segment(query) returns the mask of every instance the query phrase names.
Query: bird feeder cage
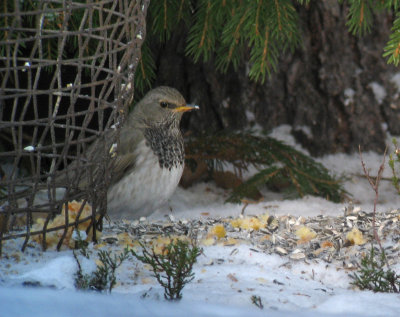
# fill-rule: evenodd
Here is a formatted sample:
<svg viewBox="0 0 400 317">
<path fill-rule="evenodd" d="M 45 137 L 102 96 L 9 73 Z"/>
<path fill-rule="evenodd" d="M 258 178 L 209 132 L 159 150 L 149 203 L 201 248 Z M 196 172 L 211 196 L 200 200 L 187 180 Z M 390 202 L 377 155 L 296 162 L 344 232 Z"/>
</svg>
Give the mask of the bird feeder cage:
<svg viewBox="0 0 400 317">
<path fill-rule="evenodd" d="M 51 236 L 57 238 L 56 245 L 58 249 L 70 238 L 73 231 L 83 225 L 92 238 L 96 240 L 96 228 L 106 211 L 107 191 L 113 157 L 113 149 L 118 139 L 118 130 L 128 106 L 132 102 L 134 74 L 140 58 L 140 49 L 145 36 L 145 18 L 149 0 L 50 0 L 38 1 L 6 0 L 0 7 L 0 253 L 5 241 L 20 238 L 23 250 L 31 240 L 39 240 L 45 249 Z M 98 144 L 95 151 L 86 151 L 95 140 Z"/>
</svg>

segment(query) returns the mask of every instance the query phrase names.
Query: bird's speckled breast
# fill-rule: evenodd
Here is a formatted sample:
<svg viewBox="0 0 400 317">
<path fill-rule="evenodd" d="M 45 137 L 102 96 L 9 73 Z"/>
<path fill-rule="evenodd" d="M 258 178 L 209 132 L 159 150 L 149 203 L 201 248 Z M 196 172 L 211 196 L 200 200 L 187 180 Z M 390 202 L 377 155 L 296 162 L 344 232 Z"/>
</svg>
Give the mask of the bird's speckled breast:
<svg viewBox="0 0 400 317">
<path fill-rule="evenodd" d="M 150 128 L 144 130 L 144 136 L 146 140 L 146 144 L 152 149 L 155 155 L 157 155 L 160 167 L 165 168 L 170 170 L 175 167 L 176 168 L 184 164 L 184 145 L 182 135 L 178 129 L 170 129 L 165 126 L 162 125 Z"/>
</svg>

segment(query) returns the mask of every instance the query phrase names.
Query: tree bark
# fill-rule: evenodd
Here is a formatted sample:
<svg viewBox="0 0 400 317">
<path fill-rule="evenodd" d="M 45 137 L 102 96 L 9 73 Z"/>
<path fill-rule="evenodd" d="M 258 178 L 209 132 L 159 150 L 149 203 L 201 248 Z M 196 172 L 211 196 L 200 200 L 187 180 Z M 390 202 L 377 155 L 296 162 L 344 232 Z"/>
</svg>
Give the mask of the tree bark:
<svg viewBox="0 0 400 317">
<path fill-rule="evenodd" d="M 211 132 L 223 129 L 241 129 L 258 125 L 267 131 L 282 124 L 289 124 L 296 139 L 313 155 L 340 152 L 355 152 L 360 144 L 363 150 L 383 151 L 385 144 L 386 128 L 391 134 L 400 135 L 400 71 L 393 66 L 388 65 L 382 56 L 384 47 L 389 37 L 393 17 L 387 13 L 376 15 L 371 33 L 361 37 L 350 34 L 346 25 L 348 10 L 346 6 L 338 4 L 337 0 L 314 1 L 307 7 L 298 7 L 302 32 L 302 44 L 295 52 L 282 55 L 277 72 L 273 73 L 263 84 L 253 82 L 247 77 L 245 61 L 236 72 L 230 68 L 226 74 L 217 73 L 213 62 L 194 64 L 184 53 L 187 31 L 184 27 L 180 28 L 166 45 L 153 47 L 157 58 L 157 83 L 173 86 L 180 90 L 189 102 L 193 102 L 201 105 L 201 110 L 185 118 L 183 122 L 184 128 L 196 132 Z M 394 81 L 396 73 L 399 78 L 399 87 Z"/>
</svg>

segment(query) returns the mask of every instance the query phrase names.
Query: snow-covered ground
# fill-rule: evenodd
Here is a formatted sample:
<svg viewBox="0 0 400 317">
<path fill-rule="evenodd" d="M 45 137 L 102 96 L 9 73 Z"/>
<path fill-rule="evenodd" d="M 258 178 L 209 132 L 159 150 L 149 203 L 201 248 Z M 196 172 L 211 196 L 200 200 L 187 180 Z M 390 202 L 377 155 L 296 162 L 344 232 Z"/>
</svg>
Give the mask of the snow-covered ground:
<svg viewBox="0 0 400 317">
<path fill-rule="evenodd" d="M 194 266 L 195 279 L 184 288 L 182 301 L 174 303 L 163 300 L 163 291 L 149 272 L 138 271 L 138 264 L 129 259 L 118 270 L 118 283 L 111 295 L 74 291 L 74 274 L 78 268 L 71 250 L 42 252 L 39 247 L 30 247 L 23 253 L 18 251 L 18 242 L 9 241 L 4 247 L 5 256 L 0 260 L 0 316 L 196 316 L 400 316 L 400 294 L 384 294 L 355 290 L 350 285 L 349 272 L 331 264 L 321 261 L 295 261 L 283 256 L 256 251 L 251 245 L 241 244 L 230 247 L 218 245 L 202 246 L 204 251 Z M 238 217 L 243 206 L 223 203 L 228 194 L 211 183 L 200 183 L 188 189 L 178 188 L 169 205 L 150 216 L 147 221 L 158 221 L 168 219 L 202 219 L 232 216 Z M 265 201 L 247 206 L 246 215 L 268 214 L 278 216 L 287 214 L 306 217 L 319 215 L 342 216 L 346 204 L 336 204 L 317 197 L 306 197 L 294 200 L 284 200 L 278 195 L 264 191 Z M 345 189 L 353 195 L 354 205 L 368 212 L 373 210 L 374 193 L 365 178 L 361 177 L 363 173 L 358 155 L 336 154 L 317 159 L 336 174 L 346 176 Z M 383 212 L 400 208 L 400 198 L 389 181 L 381 181 L 378 210 Z M 372 175 L 376 175 L 383 157 L 375 153 L 363 153 L 364 160 Z M 273 131 L 273 136 L 293 145 L 294 141 L 288 134 L 288 127 L 284 126 Z M 253 294 L 261 298 L 264 309 L 258 308 L 250 301 Z M 94 266 L 94 260 L 88 260 L 81 263 L 87 269 Z M 387 165 L 383 177 L 391 178 L 391 172 Z M 400 267 L 397 263 L 392 269 L 400 273 Z M 40 286 L 22 287 L 26 282 Z"/>
</svg>

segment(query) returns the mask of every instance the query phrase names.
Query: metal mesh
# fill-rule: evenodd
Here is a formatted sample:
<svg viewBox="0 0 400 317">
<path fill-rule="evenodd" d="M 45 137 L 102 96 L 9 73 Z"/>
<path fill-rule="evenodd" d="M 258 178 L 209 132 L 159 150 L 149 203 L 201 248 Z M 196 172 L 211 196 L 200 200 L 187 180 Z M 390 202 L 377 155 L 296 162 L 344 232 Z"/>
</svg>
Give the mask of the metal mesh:
<svg viewBox="0 0 400 317">
<path fill-rule="evenodd" d="M 118 129 L 133 97 L 133 85 L 134 73 L 140 57 L 140 48 L 145 35 L 145 17 L 149 0 L 55 1 L 5 0 L 0 9 L 0 246 L 0 252 L 4 240 L 24 237 L 23 250 L 33 235 L 42 235 L 43 247 L 46 248 L 46 236 L 50 231 L 62 230 L 57 246 L 61 246 L 69 228 L 90 220 L 90 227 L 94 229 L 106 210 L 107 191 L 113 154 L 111 150 L 118 139 Z M 82 201 L 76 220 L 71 222 L 68 214 L 72 200 Z M 65 221 L 59 226 L 50 228 L 49 224 L 57 213 L 65 209 Z M 32 225 L 38 215 L 45 219 L 40 230 L 32 230 Z M 81 217 L 86 204 L 90 204 L 92 208 L 91 216 Z M 96 230 L 91 230 L 95 239 Z"/>
</svg>

